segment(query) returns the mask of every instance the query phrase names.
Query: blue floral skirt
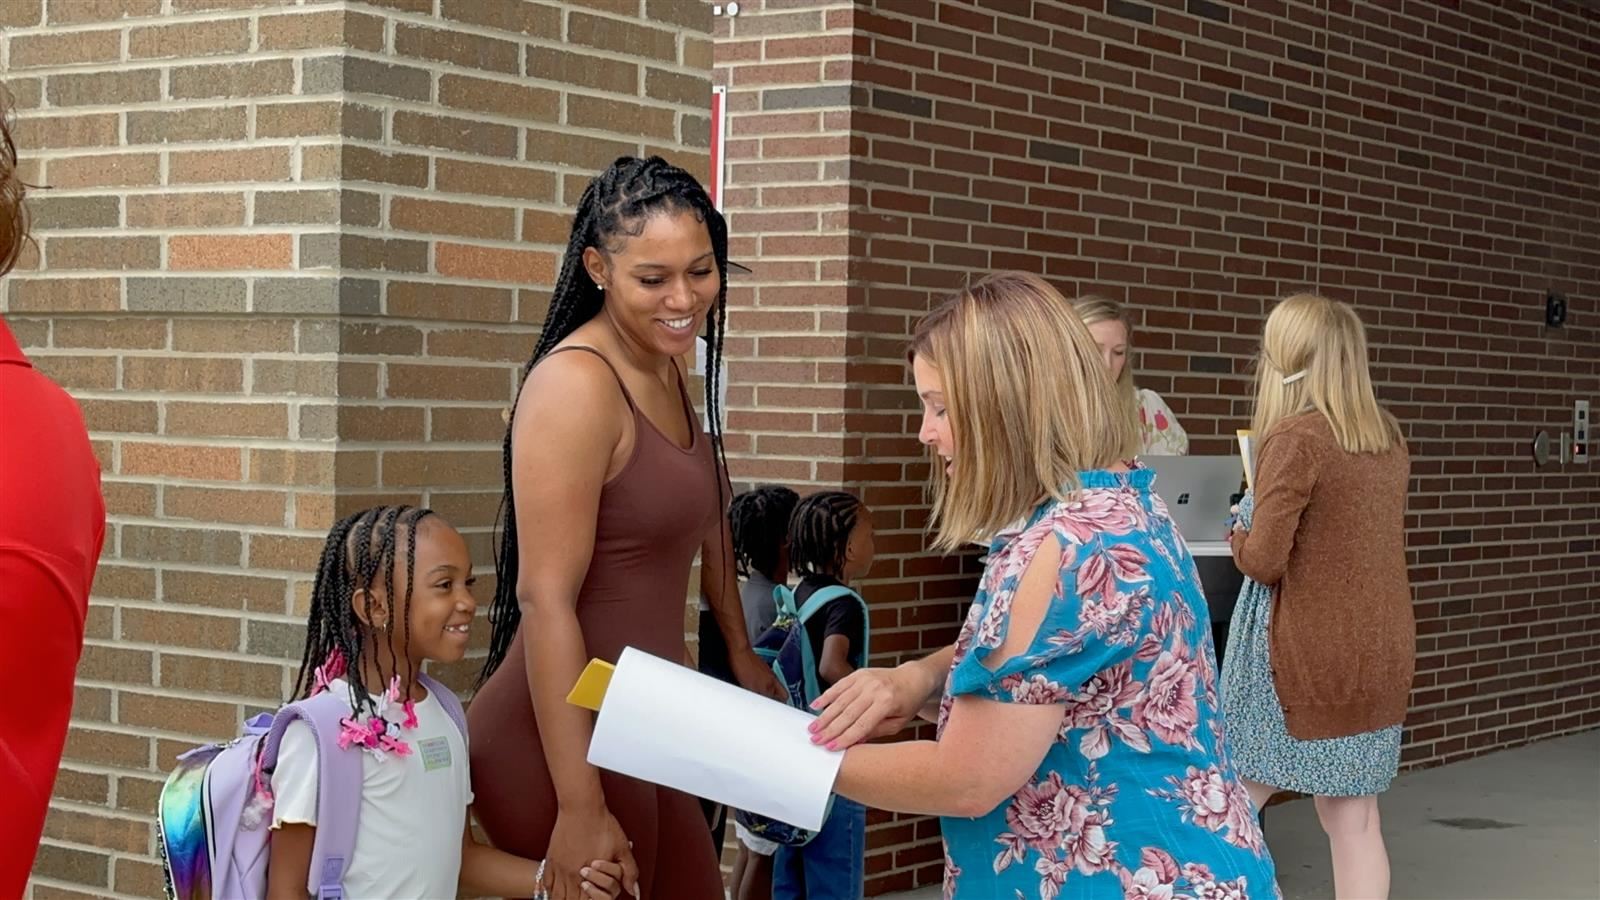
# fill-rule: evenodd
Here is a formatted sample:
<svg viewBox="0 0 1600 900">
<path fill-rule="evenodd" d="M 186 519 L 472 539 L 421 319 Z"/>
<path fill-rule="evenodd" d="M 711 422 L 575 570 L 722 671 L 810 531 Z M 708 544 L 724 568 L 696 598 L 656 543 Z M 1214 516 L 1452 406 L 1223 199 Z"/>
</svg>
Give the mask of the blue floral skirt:
<svg viewBox="0 0 1600 900">
<path fill-rule="evenodd" d="M 1221 696 L 1229 744 L 1237 770 L 1243 778 L 1272 787 L 1317 796 L 1340 797 L 1374 795 L 1386 790 L 1398 770 L 1402 731 L 1401 725 L 1344 737 L 1316 740 L 1298 740 L 1289 734 L 1271 673 L 1269 630 L 1273 599 L 1272 590 L 1246 577 L 1232 616 L 1221 676 Z M 1249 493 L 1240 503 L 1240 523 L 1248 528 L 1254 499 Z"/>
</svg>

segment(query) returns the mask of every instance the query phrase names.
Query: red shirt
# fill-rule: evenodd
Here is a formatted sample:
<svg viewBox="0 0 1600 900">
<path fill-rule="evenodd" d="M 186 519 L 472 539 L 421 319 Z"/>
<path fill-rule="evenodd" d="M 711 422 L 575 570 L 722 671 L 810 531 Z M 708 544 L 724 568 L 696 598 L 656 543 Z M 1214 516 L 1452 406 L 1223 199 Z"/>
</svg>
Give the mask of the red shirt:
<svg viewBox="0 0 1600 900">
<path fill-rule="evenodd" d="M 21 896 L 34 859 L 65 740 L 74 695 L 73 682 L 82 646 L 88 598 L 104 537 L 105 511 L 100 489 L 100 473 L 78 405 L 61 388 L 32 368 L 4 321 L 0 319 L 0 692 L 0 892 L 0 898 Z"/>
</svg>

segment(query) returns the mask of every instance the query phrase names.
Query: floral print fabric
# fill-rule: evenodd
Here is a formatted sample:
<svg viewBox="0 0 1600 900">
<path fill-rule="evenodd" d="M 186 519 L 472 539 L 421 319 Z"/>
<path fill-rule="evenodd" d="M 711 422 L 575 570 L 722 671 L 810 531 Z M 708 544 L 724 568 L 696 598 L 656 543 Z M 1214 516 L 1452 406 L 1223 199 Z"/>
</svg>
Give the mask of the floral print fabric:
<svg viewBox="0 0 1600 900">
<path fill-rule="evenodd" d="M 1249 900 L 1278 897 L 1273 868 L 1252 804 L 1228 757 L 1217 693 L 1217 673 L 1205 603 L 1192 559 L 1152 487 L 1153 472 L 1139 468 L 1127 473 L 1082 472 L 1082 488 L 1072 502 L 1045 504 L 1020 533 L 1001 534 L 994 543 L 978 595 L 958 639 L 940 718 L 941 733 L 956 697 L 972 695 L 1002 702 L 1061 705 L 1061 731 L 1032 779 L 1000 807 L 977 819 L 945 818 L 942 823 L 946 845 L 945 896 L 957 900 L 1077 897 L 1177 900 Z M 1014 594 L 1026 569 L 1047 540 L 1062 547 L 1059 588 L 1029 650 L 990 670 L 983 661 L 1004 643 Z"/>
<path fill-rule="evenodd" d="M 1139 408 L 1138 412 L 1143 455 L 1179 456 L 1188 454 L 1189 440 L 1186 432 L 1164 400 L 1155 392 L 1141 388 L 1136 391 Z"/>
<path fill-rule="evenodd" d="M 1275 591 L 1246 577 L 1231 619 L 1227 657 L 1221 672 L 1221 692 L 1224 710 L 1229 719 L 1234 760 L 1242 775 L 1262 784 L 1316 796 L 1349 797 L 1382 794 L 1397 774 L 1401 753 L 1402 725 L 1330 739 L 1302 740 L 1291 737 L 1275 684 L 1271 662 L 1270 627 Z M 1239 505 L 1239 524 L 1247 530 L 1253 522 L 1254 494 L 1247 491 Z"/>
</svg>

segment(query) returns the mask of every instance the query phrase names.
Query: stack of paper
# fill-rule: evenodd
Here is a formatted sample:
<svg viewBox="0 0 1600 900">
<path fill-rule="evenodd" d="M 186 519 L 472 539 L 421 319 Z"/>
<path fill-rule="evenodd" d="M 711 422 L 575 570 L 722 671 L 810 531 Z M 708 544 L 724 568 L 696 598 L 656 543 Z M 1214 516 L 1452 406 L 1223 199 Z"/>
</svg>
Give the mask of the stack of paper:
<svg viewBox="0 0 1600 900">
<path fill-rule="evenodd" d="M 591 663 L 567 699 L 572 703 L 599 711 L 587 759 L 591 764 L 815 831 L 820 830 L 843 755 L 810 743 L 810 714 L 632 648 L 626 648 L 614 668 L 599 660 Z"/>
<path fill-rule="evenodd" d="M 1243 465 L 1247 488 L 1253 489 L 1253 478 L 1255 466 L 1255 452 L 1253 431 L 1246 429 L 1241 429 L 1236 432 L 1240 450 L 1240 454 Z"/>
</svg>

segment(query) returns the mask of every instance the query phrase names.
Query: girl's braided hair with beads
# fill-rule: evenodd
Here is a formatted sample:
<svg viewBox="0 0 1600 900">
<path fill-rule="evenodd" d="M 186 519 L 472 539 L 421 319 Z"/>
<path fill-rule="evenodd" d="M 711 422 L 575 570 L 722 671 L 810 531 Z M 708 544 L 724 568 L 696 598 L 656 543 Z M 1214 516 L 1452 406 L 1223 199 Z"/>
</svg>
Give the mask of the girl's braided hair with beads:
<svg viewBox="0 0 1600 900">
<path fill-rule="evenodd" d="M 728 267 L 726 222 L 698 181 L 686 171 L 654 156 L 646 158 L 621 157 L 589 184 L 580 199 L 541 335 L 520 379 L 524 383 L 533 367 L 563 340 L 602 311 L 605 295 L 587 274 L 583 260 L 584 250 L 592 246 L 604 254 L 619 252 L 624 239 L 641 234 L 649 217 L 662 213 L 689 213 L 705 225 L 713 248 L 720 286 L 713 306 L 707 316 L 705 400 L 710 437 L 719 463 L 725 472 L 718 398 L 725 318 Z M 501 533 L 495 556 L 495 594 L 490 611 L 491 636 L 480 684 L 503 662 L 521 618 L 516 592 L 519 564 L 512 473 L 512 435 L 515 422 L 509 422 L 503 444 L 504 489 L 499 515 Z M 719 509 L 723 479 L 718 477 Z"/>
<path fill-rule="evenodd" d="M 788 539 L 789 520 L 799 501 L 799 495 L 789 488 L 777 485 L 764 485 L 736 496 L 730 504 L 729 515 L 732 542 L 738 574 L 747 577 L 756 572 L 775 581 L 781 555 Z"/>
<path fill-rule="evenodd" d="M 369 650 L 378 656 L 373 661 L 385 685 L 405 668 L 401 683 L 409 687 L 415 675 L 408 659 L 400 660 L 390 648 L 387 670 L 382 657 L 389 640 L 367 640 L 376 630 L 357 617 L 353 603 L 356 593 L 366 591 L 365 618 L 370 623 L 373 612 L 372 592 L 380 586 L 390 608 L 383 629 L 404 628 L 405 647 L 409 647 L 409 606 L 411 600 L 417 530 L 420 522 L 433 514 L 432 510 L 408 506 L 378 506 L 346 517 L 334 525 L 326 540 L 311 595 L 305 648 L 293 698 L 302 700 L 326 686 L 325 682 L 348 672 L 351 707 L 355 716 L 378 714 L 377 706 L 360 677 Z M 402 552 L 398 546 L 403 533 L 405 544 L 403 553 L 405 565 L 404 602 L 396 602 L 395 568 Z"/>
<path fill-rule="evenodd" d="M 850 537 L 864 509 L 862 501 L 854 495 L 844 491 L 823 491 L 808 496 L 798 503 L 790 521 L 790 562 L 792 570 L 800 576 L 816 575 L 838 578 L 843 577 Z"/>
</svg>

